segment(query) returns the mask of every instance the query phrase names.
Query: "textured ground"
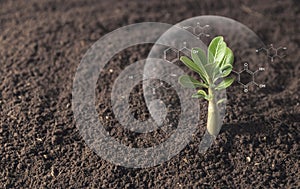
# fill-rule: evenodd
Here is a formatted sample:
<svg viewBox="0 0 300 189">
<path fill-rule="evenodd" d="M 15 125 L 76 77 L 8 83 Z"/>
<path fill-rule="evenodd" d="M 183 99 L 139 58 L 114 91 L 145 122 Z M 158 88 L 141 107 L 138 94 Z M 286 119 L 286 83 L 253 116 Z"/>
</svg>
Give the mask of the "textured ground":
<svg viewBox="0 0 300 189">
<path fill-rule="evenodd" d="M 18 0 L 14 1 L 2 0 L 0 4 L 0 173 L 0 188 L 173 188 L 260 188 L 299 188 L 300 179 L 299 168 L 299 131 L 300 109 L 299 88 L 300 60 L 299 49 L 300 39 L 298 22 L 300 18 L 300 5 L 298 0 L 275 1 L 239 0 L 203 1 L 190 0 L 186 1 L 98 1 L 94 0 L 58 1 L 39 0 L 31 1 Z M 116 166 L 102 159 L 87 147 L 76 128 L 71 107 L 72 82 L 78 65 L 86 50 L 98 39 L 105 34 L 121 26 L 144 21 L 156 21 L 174 24 L 187 18 L 207 14 L 226 16 L 238 20 L 256 32 L 266 44 L 272 43 L 277 46 L 286 46 L 288 56 L 272 65 L 272 80 L 267 89 L 253 93 L 243 93 L 234 87 L 230 97 L 224 126 L 216 143 L 205 155 L 197 154 L 197 145 L 200 139 L 196 139 L 171 160 L 153 168 L 143 169 L 128 169 Z M 144 51 L 137 53 L 135 52 L 144 48 L 131 48 L 121 56 L 123 61 L 132 61 L 145 55 Z M 133 112 L 147 114 L 143 107 L 142 99 L 132 102 Z M 103 110 L 99 104 L 99 116 L 109 114 L 109 110 Z M 110 62 L 112 67 L 121 65 L 119 59 Z M 99 99 L 105 98 L 106 93 L 98 93 Z"/>
</svg>

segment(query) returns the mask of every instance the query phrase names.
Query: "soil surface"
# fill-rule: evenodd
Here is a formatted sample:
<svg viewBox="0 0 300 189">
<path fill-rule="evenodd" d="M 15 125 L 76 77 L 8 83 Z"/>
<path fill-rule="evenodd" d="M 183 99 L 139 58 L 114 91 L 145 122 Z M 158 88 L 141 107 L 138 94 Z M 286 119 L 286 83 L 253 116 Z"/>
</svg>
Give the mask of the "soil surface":
<svg viewBox="0 0 300 189">
<path fill-rule="evenodd" d="M 300 108 L 299 88 L 300 60 L 299 48 L 300 42 L 300 29 L 298 25 L 300 18 L 300 0 L 273 1 L 248 0 L 244 1 L 232 0 L 211 1 L 205 0 L 173 1 L 111 1 L 81 0 L 68 1 L 50 0 L 15 1 L 3 0 L 0 3 L 0 180 L 0 188 L 300 188 L 299 156 Z M 222 129 L 213 146 L 203 155 L 198 152 L 198 146 L 205 128 L 206 111 L 200 115 L 203 120 L 193 140 L 177 155 L 167 162 L 154 167 L 142 169 L 130 169 L 115 165 L 101 158 L 86 145 L 76 126 L 72 110 L 72 86 L 77 67 L 86 51 L 102 36 L 122 26 L 145 21 L 162 22 L 175 24 L 185 19 L 201 15 L 219 15 L 234 19 L 244 24 L 257 33 L 264 43 L 287 47 L 286 56 L 281 59 L 275 58 L 274 62 L 268 62 L 270 72 L 262 73 L 267 85 L 266 89 L 251 88 L 248 93 L 243 93 L 243 87 L 236 82 L 228 91 L 227 112 Z M 128 48 L 113 58 L 108 65 L 100 74 L 102 80 L 96 91 L 99 119 L 105 126 L 110 135 L 126 145 L 134 147 L 147 147 L 156 145 L 168 138 L 176 128 L 176 118 L 180 113 L 180 103 L 174 91 L 165 84 L 157 96 L 170 105 L 169 109 L 174 113 L 168 113 L 164 131 L 158 130 L 149 134 L 136 134 L 123 128 L 114 117 L 109 98 L 113 81 L 126 66 L 145 57 L 151 48 L 147 44 Z M 150 117 L 142 95 L 141 83 L 133 89 L 129 98 L 132 116 L 140 120 L 146 120 Z M 208 106 L 204 101 L 200 101 L 204 109 Z"/>
</svg>

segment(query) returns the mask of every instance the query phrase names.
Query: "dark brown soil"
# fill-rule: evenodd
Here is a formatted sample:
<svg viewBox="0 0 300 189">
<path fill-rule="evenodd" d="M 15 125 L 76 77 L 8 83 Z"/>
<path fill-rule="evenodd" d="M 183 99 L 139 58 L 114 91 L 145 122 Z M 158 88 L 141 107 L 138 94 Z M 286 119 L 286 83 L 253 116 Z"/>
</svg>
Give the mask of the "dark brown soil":
<svg viewBox="0 0 300 189">
<path fill-rule="evenodd" d="M 300 104 L 299 93 L 300 55 L 298 51 L 300 42 L 300 29 L 298 25 L 300 17 L 300 4 L 298 0 L 270 1 L 247 0 L 243 1 L 234 0 L 224 1 L 193 0 L 185 1 L 101 1 L 91 0 L 61 1 L 39 0 L 27 1 L 17 0 L 13 1 L 4 0 L 0 2 L 0 178 L 0 188 L 300 188 L 299 160 Z M 288 47 L 287 56 L 280 60 L 269 62 L 271 73 L 266 72 L 267 88 L 263 90 L 254 89 L 244 94 L 240 85 L 236 84 L 229 91 L 229 98 L 225 123 L 214 145 L 203 155 L 198 153 L 198 145 L 202 135 L 204 123 L 199 123 L 199 130 L 189 145 L 169 161 L 152 168 L 142 169 L 129 169 L 115 165 L 97 156 L 85 143 L 76 127 L 71 106 L 73 80 L 80 61 L 87 49 L 103 35 L 120 27 L 137 22 L 152 21 L 174 24 L 190 17 L 209 14 L 225 16 L 234 19 L 246 25 L 258 34 L 265 43 Z M 103 71 L 100 76 L 106 78 L 107 85 L 97 91 L 99 117 L 110 117 L 102 120 L 110 134 L 129 146 L 138 147 L 154 145 L 167 138 L 176 127 L 176 122 L 165 132 L 158 131 L 148 135 L 139 135 L 128 132 L 120 126 L 114 127 L 117 123 L 114 118 L 107 100 L 111 83 L 125 66 L 146 56 L 150 47 L 145 45 L 130 48 L 114 58 L 106 69 L 116 70 L 111 74 Z M 132 113 L 137 119 L 145 120 L 150 116 L 141 97 L 141 87 L 137 86 L 130 97 Z M 176 109 L 178 101 L 176 95 L 167 95 L 173 93 L 172 88 L 161 92 L 160 97 Z"/>
</svg>

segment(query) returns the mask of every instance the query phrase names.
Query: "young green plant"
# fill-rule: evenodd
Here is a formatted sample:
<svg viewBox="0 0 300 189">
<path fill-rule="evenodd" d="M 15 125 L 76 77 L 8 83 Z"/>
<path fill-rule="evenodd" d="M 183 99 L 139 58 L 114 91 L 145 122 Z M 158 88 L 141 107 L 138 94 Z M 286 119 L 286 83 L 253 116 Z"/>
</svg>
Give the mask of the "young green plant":
<svg viewBox="0 0 300 189">
<path fill-rule="evenodd" d="M 227 46 L 222 36 L 218 36 L 213 39 L 209 45 L 208 49 L 207 54 L 200 48 L 192 48 L 191 53 L 191 59 L 185 56 L 181 56 L 180 59 L 187 67 L 199 74 L 202 81 L 199 81 L 188 75 L 183 75 L 179 77 L 179 83 L 184 87 L 193 88 L 198 89 L 196 94 L 191 97 L 196 98 L 205 98 L 208 102 L 208 106 L 207 129 L 210 134 L 216 136 L 219 132 L 221 128 L 222 122 L 219 109 L 218 104 L 223 102 L 227 99 L 217 99 L 217 93 L 227 88 L 233 83 L 234 79 L 227 77 L 231 72 L 233 67 L 232 64 L 233 64 L 234 56 L 231 50 Z"/>
</svg>

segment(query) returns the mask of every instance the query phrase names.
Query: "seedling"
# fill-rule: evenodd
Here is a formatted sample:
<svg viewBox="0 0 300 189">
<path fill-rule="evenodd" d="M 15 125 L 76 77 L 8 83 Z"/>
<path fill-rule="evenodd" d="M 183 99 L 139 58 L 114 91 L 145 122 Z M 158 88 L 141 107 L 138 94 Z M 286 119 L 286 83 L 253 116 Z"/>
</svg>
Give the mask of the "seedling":
<svg viewBox="0 0 300 189">
<path fill-rule="evenodd" d="M 217 93 L 227 88 L 233 83 L 234 79 L 227 77 L 231 72 L 233 67 L 232 64 L 233 64 L 234 56 L 231 50 L 227 46 L 222 36 L 218 36 L 213 39 L 209 45 L 207 54 L 200 48 L 192 48 L 191 52 L 191 56 L 192 60 L 185 56 L 181 56 L 180 59 L 187 67 L 199 74 L 202 81 L 199 81 L 188 75 L 183 75 L 179 77 L 179 83 L 184 87 L 193 88 L 197 89 L 197 93 L 191 96 L 194 98 L 205 98 L 208 102 L 208 108 L 207 129 L 210 134 L 215 136 L 220 132 L 221 126 L 222 121 L 220 115 L 220 110 L 218 105 L 227 99 L 217 99 Z"/>
</svg>

